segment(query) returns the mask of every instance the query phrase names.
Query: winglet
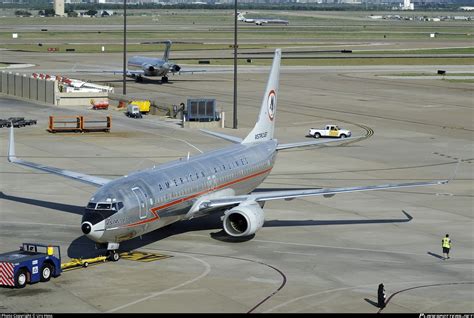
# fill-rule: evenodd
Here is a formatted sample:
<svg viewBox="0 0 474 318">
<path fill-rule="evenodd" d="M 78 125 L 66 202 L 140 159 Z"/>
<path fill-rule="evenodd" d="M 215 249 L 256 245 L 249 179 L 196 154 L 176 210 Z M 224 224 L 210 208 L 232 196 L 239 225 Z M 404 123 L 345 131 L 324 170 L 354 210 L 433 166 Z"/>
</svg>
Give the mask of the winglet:
<svg viewBox="0 0 474 318">
<path fill-rule="evenodd" d="M 8 159 L 9 162 L 15 162 L 16 160 L 15 152 L 14 135 L 14 131 L 13 122 L 11 122 L 10 133 L 9 140 Z"/>
<path fill-rule="evenodd" d="M 203 129 L 201 129 L 199 130 L 207 134 L 235 143 L 241 143 L 242 141 L 242 139 L 238 137 L 228 135 L 221 133 L 219 133 Z"/>
<path fill-rule="evenodd" d="M 448 178 L 444 180 L 441 180 L 437 181 L 437 184 L 446 184 L 455 179 L 459 167 L 461 162 L 460 158 L 457 162 L 456 166 L 454 170 Z"/>
<path fill-rule="evenodd" d="M 163 59 L 166 63 L 167 62 L 169 58 L 170 49 L 172 44 L 172 41 L 170 40 L 166 40 L 168 41 L 164 41 L 164 42 L 166 46 L 163 57 Z"/>
<path fill-rule="evenodd" d="M 450 182 L 448 181 L 454 180 L 455 176 L 456 177 L 458 169 L 460 165 L 461 161 L 462 160 L 458 159 L 456 166 L 453 172 L 450 176 L 447 181 Z"/>
</svg>

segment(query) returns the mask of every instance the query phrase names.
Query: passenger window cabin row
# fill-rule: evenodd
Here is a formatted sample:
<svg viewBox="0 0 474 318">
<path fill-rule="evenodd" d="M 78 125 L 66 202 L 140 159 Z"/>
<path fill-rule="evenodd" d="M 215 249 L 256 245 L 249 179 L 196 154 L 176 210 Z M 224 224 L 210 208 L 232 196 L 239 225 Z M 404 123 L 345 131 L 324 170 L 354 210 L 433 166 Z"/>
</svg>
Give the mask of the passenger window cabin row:
<svg viewBox="0 0 474 318">
<path fill-rule="evenodd" d="M 171 180 L 163 182 L 158 184 L 159 191 L 163 191 L 169 189 L 174 185 L 176 187 L 183 184 L 202 180 L 206 180 L 207 174 L 203 171 L 198 172 L 197 171 L 187 175 L 171 179 Z M 213 167 L 214 173 L 217 173 L 232 170 L 232 169 L 248 165 L 249 163 L 246 157 L 242 158 L 234 161 L 227 164 L 217 165 Z M 219 177 L 219 175 L 216 176 Z"/>
<path fill-rule="evenodd" d="M 163 191 L 169 189 L 174 185 L 176 187 L 181 184 L 192 182 L 194 182 L 193 187 L 182 188 L 178 191 L 173 191 L 159 198 L 158 201 L 161 202 L 169 201 L 188 194 L 198 192 L 208 187 L 207 182 L 211 181 L 213 187 L 220 183 L 229 181 L 235 179 L 238 175 L 239 171 L 241 175 L 248 175 L 264 168 L 266 163 L 269 165 L 271 161 L 262 161 L 250 166 L 249 167 L 249 162 L 246 157 L 242 158 L 231 163 L 214 166 L 208 175 L 204 171 L 194 172 L 188 175 L 180 177 L 158 184 L 159 191 Z M 238 168 L 245 167 L 245 168 L 230 174 L 221 174 L 222 172 L 231 170 L 238 167 Z M 194 181 L 201 181 L 199 183 Z M 212 173 L 213 170 L 215 174 Z"/>
</svg>

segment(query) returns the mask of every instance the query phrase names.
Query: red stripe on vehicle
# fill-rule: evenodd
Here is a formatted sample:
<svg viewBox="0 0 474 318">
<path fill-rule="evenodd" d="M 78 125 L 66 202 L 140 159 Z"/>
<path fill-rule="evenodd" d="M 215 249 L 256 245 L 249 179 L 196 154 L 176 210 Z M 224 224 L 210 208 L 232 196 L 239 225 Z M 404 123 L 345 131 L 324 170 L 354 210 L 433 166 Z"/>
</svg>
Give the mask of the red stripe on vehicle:
<svg viewBox="0 0 474 318">
<path fill-rule="evenodd" d="M 4 262 L 0 262 L 0 283 L 1 285 L 14 286 L 14 279 L 13 275 L 14 271 L 14 267 L 13 264 Z"/>
</svg>

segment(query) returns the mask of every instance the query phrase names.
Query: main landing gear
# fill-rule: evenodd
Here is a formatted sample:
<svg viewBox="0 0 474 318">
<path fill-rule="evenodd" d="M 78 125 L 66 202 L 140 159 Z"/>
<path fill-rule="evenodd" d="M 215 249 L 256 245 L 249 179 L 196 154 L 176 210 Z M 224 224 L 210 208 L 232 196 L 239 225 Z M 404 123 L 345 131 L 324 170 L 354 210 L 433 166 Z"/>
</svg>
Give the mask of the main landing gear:
<svg viewBox="0 0 474 318">
<path fill-rule="evenodd" d="M 164 83 L 168 83 L 169 81 L 168 77 L 167 76 L 163 76 L 161 80 L 163 84 Z"/>
</svg>

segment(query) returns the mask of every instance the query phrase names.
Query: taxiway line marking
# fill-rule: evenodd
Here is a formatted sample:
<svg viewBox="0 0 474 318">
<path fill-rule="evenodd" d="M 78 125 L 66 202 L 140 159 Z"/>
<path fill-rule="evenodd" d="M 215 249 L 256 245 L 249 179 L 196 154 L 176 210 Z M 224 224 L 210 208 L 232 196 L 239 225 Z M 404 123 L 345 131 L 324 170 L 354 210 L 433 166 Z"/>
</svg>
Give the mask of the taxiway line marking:
<svg viewBox="0 0 474 318">
<path fill-rule="evenodd" d="M 305 253 L 293 252 L 277 251 L 272 251 L 275 253 L 288 254 L 301 255 L 312 256 L 316 256 L 319 254 L 309 253 Z"/>
<path fill-rule="evenodd" d="M 194 278 L 186 281 L 173 287 L 171 287 L 162 291 L 153 293 L 148 296 L 120 306 L 106 311 L 106 313 L 116 312 L 120 310 L 142 302 L 147 300 L 161 295 L 182 287 L 193 283 L 198 280 L 208 275 L 211 269 L 210 264 L 198 258 L 192 256 L 179 253 L 175 254 L 191 258 L 201 263 L 205 266 L 205 270 L 201 274 Z"/>
<path fill-rule="evenodd" d="M 355 248 L 347 247 L 342 247 L 334 246 L 322 245 L 303 243 L 282 242 L 280 241 L 273 241 L 254 239 L 253 241 L 265 243 L 278 244 L 286 245 L 301 246 L 306 246 L 315 247 L 326 248 L 337 249 L 346 250 L 365 251 L 381 253 L 397 254 L 414 255 L 421 255 L 425 256 L 425 254 L 415 253 L 404 252 L 394 251 L 379 250 L 373 249 Z"/>
</svg>

